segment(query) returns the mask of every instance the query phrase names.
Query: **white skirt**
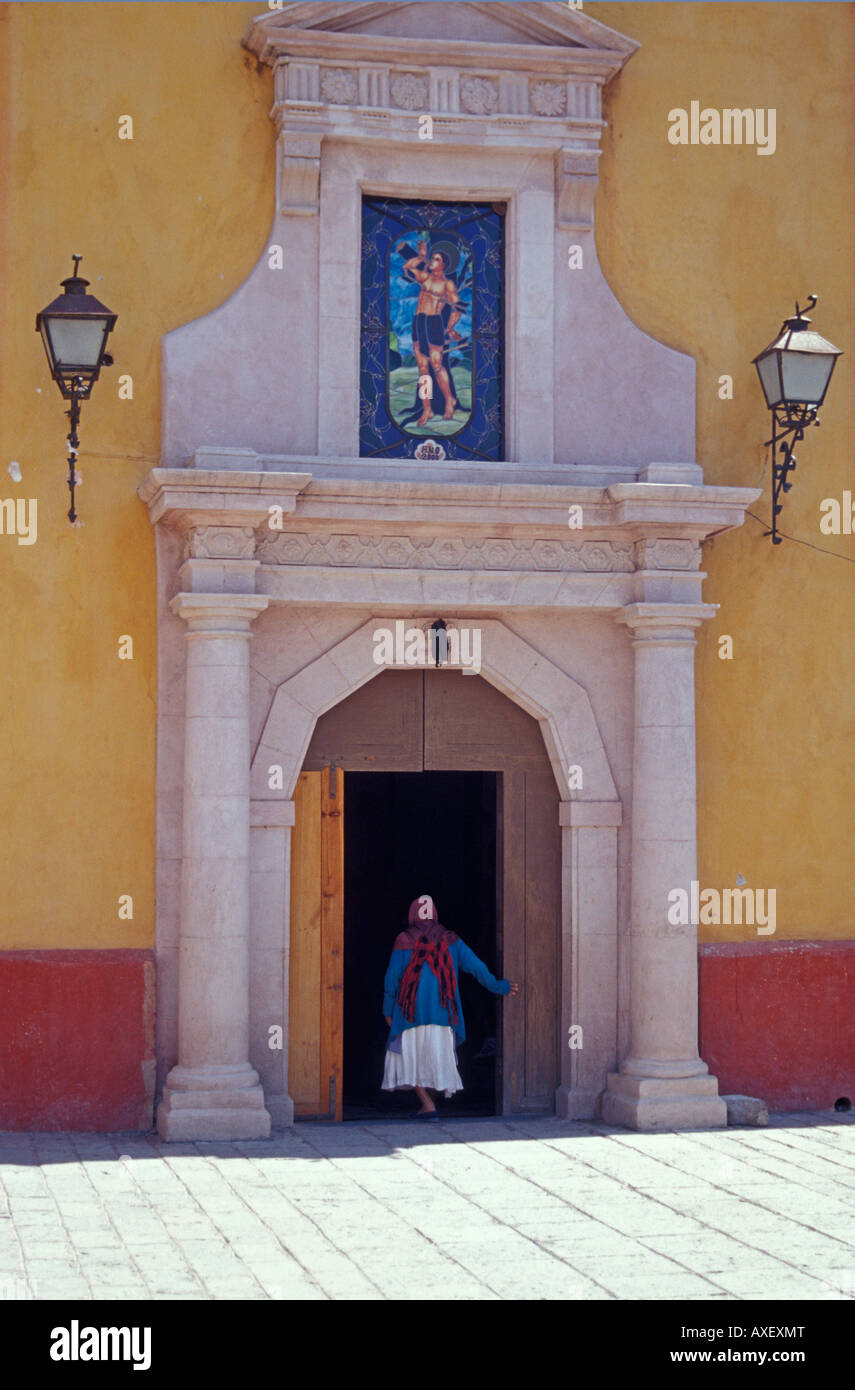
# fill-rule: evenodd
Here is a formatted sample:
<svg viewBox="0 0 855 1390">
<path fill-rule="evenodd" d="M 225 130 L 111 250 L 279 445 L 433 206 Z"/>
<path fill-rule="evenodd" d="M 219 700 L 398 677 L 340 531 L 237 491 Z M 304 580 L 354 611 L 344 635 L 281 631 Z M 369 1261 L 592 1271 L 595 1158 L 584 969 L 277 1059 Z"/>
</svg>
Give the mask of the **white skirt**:
<svg viewBox="0 0 855 1390">
<path fill-rule="evenodd" d="M 457 1068 L 452 1027 L 440 1025 L 422 1025 L 405 1030 L 401 1036 L 402 1053 L 386 1051 L 382 1090 L 410 1089 L 417 1085 L 443 1091 L 446 1099 L 464 1087 Z"/>
</svg>

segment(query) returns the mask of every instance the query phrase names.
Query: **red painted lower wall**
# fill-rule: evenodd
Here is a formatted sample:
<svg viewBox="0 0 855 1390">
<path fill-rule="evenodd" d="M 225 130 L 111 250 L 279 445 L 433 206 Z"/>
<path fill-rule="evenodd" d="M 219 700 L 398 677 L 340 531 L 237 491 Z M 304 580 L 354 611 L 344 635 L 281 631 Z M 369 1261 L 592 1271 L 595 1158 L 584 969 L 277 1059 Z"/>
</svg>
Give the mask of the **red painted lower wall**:
<svg viewBox="0 0 855 1390">
<path fill-rule="evenodd" d="M 718 1080 L 720 1094 L 742 1093 L 763 1098 L 771 1111 L 831 1109 L 838 1098 L 846 1095 L 855 1106 L 855 941 L 798 941 L 699 945 L 700 1015 L 700 1054 Z"/>
<path fill-rule="evenodd" d="M 152 1128 L 155 1072 L 154 1049 L 155 967 L 153 951 L 53 951 L 0 952 L 0 1130 L 143 1131 Z"/>
<path fill-rule="evenodd" d="M 0 953 L 0 1130 L 146 1131 L 153 1126 L 155 975 L 153 951 L 25 951 Z M 830 1109 L 838 1097 L 847 1096 L 855 1105 L 855 941 L 754 943 L 700 945 L 700 1051 L 724 1094 L 743 1093 L 762 1097 L 773 1110 Z"/>
</svg>

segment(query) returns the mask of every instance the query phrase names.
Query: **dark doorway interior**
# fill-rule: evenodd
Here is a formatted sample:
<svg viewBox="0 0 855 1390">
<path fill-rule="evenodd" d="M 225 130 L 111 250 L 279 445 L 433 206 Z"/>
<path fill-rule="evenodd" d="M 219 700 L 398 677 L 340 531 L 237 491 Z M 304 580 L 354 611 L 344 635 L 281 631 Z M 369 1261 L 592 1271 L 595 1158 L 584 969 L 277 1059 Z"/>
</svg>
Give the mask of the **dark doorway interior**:
<svg viewBox="0 0 855 1390">
<path fill-rule="evenodd" d="M 442 924 L 456 932 L 497 977 L 501 979 L 497 887 L 497 773 L 488 772 L 426 772 L 418 773 L 345 773 L 344 990 L 343 1119 L 353 1120 L 412 1113 L 418 1104 L 412 1091 L 381 1092 L 387 1028 L 382 1015 L 383 981 L 396 935 L 406 926 L 409 903 L 424 892 L 434 897 Z M 498 1113 L 500 1046 L 496 998 L 461 971 L 460 988 L 467 1037 L 458 1052 L 458 1066 L 465 1089 L 448 1101 L 441 1096 L 437 1102 L 443 1115 L 480 1116 Z"/>
</svg>

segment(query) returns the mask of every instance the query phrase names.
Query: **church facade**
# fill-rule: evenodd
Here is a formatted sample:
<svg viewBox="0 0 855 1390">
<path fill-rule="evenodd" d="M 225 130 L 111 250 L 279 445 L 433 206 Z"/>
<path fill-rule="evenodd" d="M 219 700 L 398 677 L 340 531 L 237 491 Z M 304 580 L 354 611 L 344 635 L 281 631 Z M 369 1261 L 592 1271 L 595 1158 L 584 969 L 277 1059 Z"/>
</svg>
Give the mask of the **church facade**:
<svg viewBox="0 0 855 1390">
<path fill-rule="evenodd" d="M 380 1113 L 382 968 L 409 901 L 424 891 L 496 974 L 520 981 L 520 996 L 474 1012 L 465 1080 L 483 1113 L 597 1117 L 636 1129 L 724 1126 L 723 1089 L 746 1090 L 784 1108 L 829 1104 L 850 1085 L 853 1057 L 842 1024 L 852 942 L 844 911 L 824 938 L 794 913 L 777 878 L 745 880 L 718 823 L 729 803 L 718 769 L 730 765 L 743 695 L 726 691 L 723 717 L 706 718 L 696 683 L 697 651 L 705 657 L 705 698 L 725 667 L 720 636 L 750 631 L 749 597 L 731 569 L 772 563 L 746 518 L 766 504 L 758 472 L 699 463 L 698 346 L 649 333 L 603 274 L 593 216 L 612 216 L 626 116 L 620 96 L 643 48 L 608 19 L 634 6 L 488 3 L 387 3 L 288 3 L 251 18 L 233 62 L 271 85 L 274 152 L 255 177 L 272 178 L 273 220 L 255 263 L 230 296 L 164 332 L 157 460 L 136 473 L 155 563 L 137 598 L 157 683 L 152 783 L 154 904 L 141 944 L 66 952 L 65 975 L 103 963 L 91 987 L 139 1022 L 113 1042 L 123 1060 L 88 1113 L 61 1098 L 58 1127 L 156 1127 L 166 1140 L 259 1138 L 306 1115 L 338 1120 Z M 805 980 L 815 989 L 806 1071 L 794 1089 L 775 1060 Z M 714 916 L 699 852 L 700 845 L 739 921 Z M 8 970 L 36 970 L 32 951 L 9 950 Z M 24 1106 L 17 1122 L 51 1127 L 50 1115 Z M 766 715 L 787 678 L 783 671 L 765 687 Z M 763 1048 L 743 1042 L 777 1012 Z M 750 665 L 750 639 L 736 636 L 738 654 Z M 748 822 L 765 846 L 762 816 Z"/>
</svg>

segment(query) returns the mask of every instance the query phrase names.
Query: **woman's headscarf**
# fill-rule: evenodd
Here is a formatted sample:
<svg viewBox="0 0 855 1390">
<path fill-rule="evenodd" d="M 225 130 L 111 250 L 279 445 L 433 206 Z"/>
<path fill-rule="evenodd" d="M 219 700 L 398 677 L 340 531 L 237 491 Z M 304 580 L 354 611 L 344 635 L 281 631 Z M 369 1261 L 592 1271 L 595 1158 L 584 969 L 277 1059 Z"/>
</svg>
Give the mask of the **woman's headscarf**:
<svg viewBox="0 0 855 1390">
<path fill-rule="evenodd" d="M 422 895 L 411 903 L 408 914 L 408 927 L 396 938 L 394 950 L 411 950 L 412 954 L 401 981 L 397 1001 L 406 1020 L 413 1021 L 415 1016 L 415 1004 L 422 967 L 426 962 L 438 981 L 441 1006 L 448 1011 L 453 1023 L 457 1023 L 456 986 L 456 975 L 448 947 L 458 936 L 440 925 L 434 900 L 428 895 Z"/>
</svg>

